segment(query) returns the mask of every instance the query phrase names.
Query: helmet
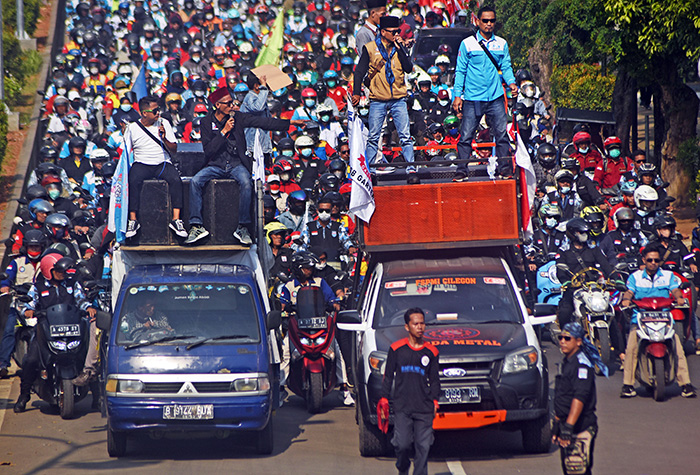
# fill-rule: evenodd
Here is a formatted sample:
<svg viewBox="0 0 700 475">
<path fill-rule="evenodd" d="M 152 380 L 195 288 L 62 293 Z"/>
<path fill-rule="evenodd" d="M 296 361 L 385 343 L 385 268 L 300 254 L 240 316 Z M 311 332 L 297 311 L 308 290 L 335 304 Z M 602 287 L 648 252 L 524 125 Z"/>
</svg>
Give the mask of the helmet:
<svg viewBox="0 0 700 475">
<path fill-rule="evenodd" d="M 622 144 L 621 140 L 617 137 L 615 136 L 611 136 L 607 138 L 606 138 L 603 145 L 606 150 L 607 150 L 612 147 L 617 146 L 615 147 L 621 148 Z"/>
<path fill-rule="evenodd" d="M 253 51 L 253 47 L 251 43 L 246 41 L 247 42 L 242 42 L 239 47 L 239 52 L 243 54 L 251 54 Z"/>
<path fill-rule="evenodd" d="M 35 184 L 28 187 L 25 193 L 26 200 L 30 203 L 37 198 L 44 199 L 48 198 L 48 194 L 45 188 L 39 184 Z"/>
<path fill-rule="evenodd" d="M 53 232 L 52 228 L 54 227 L 69 228 L 71 223 L 69 219 L 66 215 L 59 213 L 53 213 L 48 216 L 45 222 L 45 224 L 49 232 L 51 233 Z"/>
<path fill-rule="evenodd" d="M 113 176 L 116 170 L 117 164 L 117 162 L 113 161 L 108 161 L 108 162 L 104 164 L 101 170 L 101 175 L 104 177 L 109 178 Z"/>
<path fill-rule="evenodd" d="M 338 75 L 336 71 L 332 70 L 327 70 L 329 71 L 324 72 L 323 77 L 324 80 L 333 79 L 337 79 L 338 77 Z"/>
<path fill-rule="evenodd" d="M 273 221 L 265 226 L 266 237 L 269 244 L 271 244 L 271 235 L 276 234 L 285 234 L 289 232 L 288 228 L 281 223 L 277 222 L 278 221 Z"/>
<path fill-rule="evenodd" d="M 428 68 L 427 73 L 429 75 L 439 75 L 442 73 L 440 69 L 436 66 L 430 66 L 432 67 Z"/>
<path fill-rule="evenodd" d="M 449 55 L 452 51 L 452 49 L 450 45 L 446 44 L 441 44 L 438 48 L 437 53 L 438 51 L 438 55 Z"/>
<path fill-rule="evenodd" d="M 334 206 L 342 207 L 344 203 L 343 197 L 339 192 L 335 191 L 329 191 L 321 198 L 319 202 L 323 202 L 330 203 Z"/>
<path fill-rule="evenodd" d="M 644 201 L 654 202 L 658 200 L 658 194 L 656 190 L 650 186 L 646 185 L 641 185 L 637 187 L 634 193 L 634 199 L 636 207 L 642 209 L 643 207 L 641 202 Z"/>
<path fill-rule="evenodd" d="M 52 279 L 52 271 L 56 263 L 64 257 L 60 254 L 55 252 L 51 252 L 43 257 L 40 262 L 40 271 L 46 280 Z"/>
<path fill-rule="evenodd" d="M 566 234 L 572 242 L 586 243 L 588 239 L 590 230 L 588 223 L 582 218 L 573 218 L 567 222 L 566 227 Z"/>
<path fill-rule="evenodd" d="M 81 148 L 85 149 L 87 144 L 86 140 L 83 138 L 79 136 L 73 136 L 69 141 L 69 149 L 72 151 L 73 148 Z"/>
<path fill-rule="evenodd" d="M 177 93 L 173 92 L 166 95 L 165 100 L 166 104 L 172 102 L 174 102 L 181 103 L 182 101 L 181 95 Z"/>
<path fill-rule="evenodd" d="M 234 92 L 238 93 L 239 92 L 247 92 L 250 90 L 249 89 L 248 85 L 242 82 L 238 84 L 237 84 L 234 89 Z"/>
<path fill-rule="evenodd" d="M 293 168 L 291 164 L 288 160 L 284 159 L 278 159 L 275 163 L 273 169 L 274 174 L 279 175 L 283 173 L 287 173 L 291 172 Z"/>
<path fill-rule="evenodd" d="M 581 213 L 581 217 L 588 223 L 592 236 L 598 236 L 604 232 L 605 224 L 605 218 L 603 213 L 601 209 L 597 206 L 588 206 L 583 209 Z"/>
<path fill-rule="evenodd" d="M 39 154 L 42 162 L 54 162 L 58 156 L 58 154 L 53 146 L 46 145 L 40 148 Z"/>
<path fill-rule="evenodd" d="M 62 257 L 55 263 L 52 270 L 60 272 L 64 274 L 68 274 L 75 270 L 75 260 L 69 257 Z"/>
<path fill-rule="evenodd" d="M 46 242 L 46 238 L 44 232 L 39 229 L 30 229 L 24 234 L 22 242 L 25 247 L 34 245 L 35 246 L 44 246 Z"/>
<path fill-rule="evenodd" d="M 444 119 L 443 123 L 446 129 L 454 128 L 455 127 L 459 126 L 459 119 L 454 115 L 450 114 Z"/>
<path fill-rule="evenodd" d="M 310 87 L 307 87 L 302 90 L 301 94 L 303 98 L 316 98 L 317 94 L 316 90 Z"/>
<path fill-rule="evenodd" d="M 284 137 L 278 142 L 277 147 L 280 151 L 283 150 L 294 150 L 294 142 L 291 138 L 287 137 Z"/>
<path fill-rule="evenodd" d="M 330 161 L 328 168 L 329 172 L 335 175 L 340 180 L 344 180 L 346 175 L 347 169 L 347 164 L 341 159 L 337 158 Z"/>
<path fill-rule="evenodd" d="M 638 171 L 638 176 L 641 177 L 645 175 L 655 176 L 656 174 L 656 167 L 654 164 L 650 163 L 642 163 L 639 168 Z"/>
<path fill-rule="evenodd" d="M 654 220 L 654 227 L 657 231 L 662 228 L 670 228 L 674 230 L 676 226 L 676 221 L 671 215 L 667 214 L 663 214 L 658 216 Z"/>
<path fill-rule="evenodd" d="M 299 251 L 292 256 L 292 261 L 291 266 L 295 276 L 300 277 L 304 277 L 304 276 L 301 270 L 305 268 L 310 269 L 314 269 L 316 265 L 320 263 L 320 261 L 316 255 L 308 251 Z"/>
<path fill-rule="evenodd" d="M 352 66 L 354 63 L 353 59 L 351 57 L 347 56 L 342 56 L 340 62 L 342 67 L 343 66 Z"/>
<path fill-rule="evenodd" d="M 436 59 L 435 60 L 435 65 L 445 64 L 449 65 L 450 63 L 449 57 L 445 55 L 438 55 Z"/>
<path fill-rule="evenodd" d="M 577 132 L 573 137 L 573 144 L 577 144 L 581 142 L 589 142 L 591 141 L 591 137 L 589 133 L 588 132 L 580 131 L 582 132 Z"/>
<path fill-rule="evenodd" d="M 213 52 L 214 56 L 226 55 L 226 50 L 224 46 L 216 46 L 213 48 Z"/>
<path fill-rule="evenodd" d="M 324 104 L 319 104 L 316 108 L 316 112 L 317 116 L 325 115 L 330 114 L 332 113 L 332 109 L 331 106 Z"/>
<path fill-rule="evenodd" d="M 635 218 L 634 212 L 630 208 L 626 207 L 621 207 L 614 213 L 613 217 L 613 221 L 616 227 L 616 228 L 620 228 L 620 221 L 633 221 Z"/>
<path fill-rule="evenodd" d="M 445 89 L 440 89 L 437 94 L 438 100 L 449 100 L 449 92 Z"/>
<path fill-rule="evenodd" d="M 541 206 L 539 210 L 538 215 L 543 222 L 547 217 L 554 217 L 558 220 L 560 219 L 562 214 L 559 205 L 546 203 Z"/>
<path fill-rule="evenodd" d="M 297 190 L 289 194 L 288 199 L 288 203 L 296 202 L 297 203 L 303 203 L 305 204 L 308 198 L 306 193 L 302 190 Z"/>
<path fill-rule="evenodd" d="M 622 194 L 631 195 L 633 195 L 638 185 L 636 181 L 623 181 L 620 186 L 620 190 Z"/>
<path fill-rule="evenodd" d="M 522 81 L 533 81 L 533 79 L 531 74 L 529 70 L 525 69 L 520 69 L 516 72 L 515 77 L 516 81 L 519 85 Z"/>
<path fill-rule="evenodd" d="M 319 179 L 319 184 L 323 192 L 336 191 L 338 190 L 340 185 L 338 177 L 331 173 L 324 173 Z"/>
<path fill-rule="evenodd" d="M 38 217 L 35 215 L 39 212 L 46 213 L 48 216 L 56 212 L 52 204 L 44 199 L 38 198 L 33 200 L 29 204 L 28 209 L 31 216 L 34 220 Z"/>
<path fill-rule="evenodd" d="M 555 180 L 558 184 L 561 181 L 569 181 L 573 184 L 574 178 L 573 174 L 568 170 L 566 169 L 560 169 L 555 175 Z"/>
<path fill-rule="evenodd" d="M 578 172 L 580 169 L 580 162 L 574 157 L 562 157 L 561 162 L 561 166 L 563 169 L 570 170 L 575 170 Z"/>
<path fill-rule="evenodd" d="M 433 122 L 435 123 L 431 123 L 428 127 L 428 130 L 431 135 L 435 135 L 433 134 L 438 133 L 445 135 L 445 130 L 443 126 L 443 125 L 438 122 Z"/>
<path fill-rule="evenodd" d="M 302 136 L 298 137 L 294 143 L 296 149 L 298 152 L 300 148 L 311 147 L 315 146 L 315 144 L 312 138 L 307 135 L 300 135 Z"/>
<path fill-rule="evenodd" d="M 553 169 L 556 165 L 557 161 L 557 150 L 553 145 L 548 143 L 544 143 L 538 147 L 537 152 L 537 157 L 540 164 L 544 169 L 549 170 Z"/>
<path fill-rule="evenodd" d="M 92 161 L 105 161 L 109 160 L 110 156 L 109 154 L 105 149 L 101 148 L 94 148 L 91 152 L 88 158 Z"/>
</svg>

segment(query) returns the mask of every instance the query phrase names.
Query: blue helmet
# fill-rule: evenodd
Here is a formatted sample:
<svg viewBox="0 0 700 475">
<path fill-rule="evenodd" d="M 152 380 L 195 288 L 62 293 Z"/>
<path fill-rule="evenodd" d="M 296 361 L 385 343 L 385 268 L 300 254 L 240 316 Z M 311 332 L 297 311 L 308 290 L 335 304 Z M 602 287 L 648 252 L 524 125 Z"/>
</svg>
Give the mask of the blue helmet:
<svg viewBox="0 0 700 475">
<path fill-rule="evenodd" d="M 626 181 L 622 182 L 620 186 L 620 190 L 623 194 L 627 194 L 631 195 L 634 194 L 638 184 L 636 181 L 632 180 L 630 181 Z"/>
<path fill-rule="evenodd" d="M 432 67 L 428 68 L 427 73 L 429 75 L 433 75 L 437 74 L 437 75 L 441 74 L 441 70 L 436 66 L 430 66 Z"/>
<path fill-rule="evenodd" d="M 234 89 L 234 92 L 247 92 L 249 91 L 249 87 L 244 83 L 240 83 L 236 85 Z"/>
<path fill-rule="evenodd" d="M 354 63 L 354 62 L 351 57 L 347 56 L 343 56 L 340 61 L 341 65 L 353 65 Z"/>
<path fill-rule="evenodd" d="M 332 70 L 328 70 L 323 74 L 323 78 L 324 80 L 329 79 L 337 79 L 338 77 L 338 75 L 336 71 Z"/>
<path fill-rule="evenodd" d="M 38 217 L 35 215 L 39 212 L 47 213 L 47 215 L 55 213 L 54 207 L 51 203 L 46 200 L 38 198 L 31 201 L 28 206 L 29 213 L 34 220 Z"/>
</svg>

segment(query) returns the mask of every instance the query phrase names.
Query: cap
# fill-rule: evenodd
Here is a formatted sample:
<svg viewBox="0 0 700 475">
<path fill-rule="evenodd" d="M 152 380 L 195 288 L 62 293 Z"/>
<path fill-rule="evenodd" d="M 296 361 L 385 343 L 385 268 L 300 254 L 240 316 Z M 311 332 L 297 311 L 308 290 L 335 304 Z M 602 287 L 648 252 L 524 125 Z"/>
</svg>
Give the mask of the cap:
<svg viewBox="0 0 700 475">
<path fill-rule="evenodd" d="M 396 17 L 387 15 L 380 18 L 380 29 L 399 28 L 401 23 L 400 19 Z"/>
<path fill-rule="evenodd" d="M 229 89 L 226 87 L 221 87 L 209 95 L 209 99 L 212 104 L 215 104 L 222 99 L 226 97 L 229 97 L 230 95 Z"/>
<path fill-rule="evenodd" d="M 281 181 L 279 175 L 275 174 L 270 174 L 267 178 L 267 183 L 274 182 L 279 182 Z"/>
<path fill-rule="evenodd" d="M 74 90 L 72 90 L 68 92 L 68 96 L 67 96 L 69 101 L 73 101 L 81 98 L 80 93 Z"/>
<path fill-rule="evenodd" d="M 366 2 L 367 8 L 368 10 L 376 8 L 386 7 L 388 1 L 384 0 L 367 0 Z"/>
<path fill-rule="evenodd" d="M 236 66 L 234 61 L 230 58 L 226 58 L 223 63 L 222 67 L 225 68 L 233 68 Z"/>
</svg>

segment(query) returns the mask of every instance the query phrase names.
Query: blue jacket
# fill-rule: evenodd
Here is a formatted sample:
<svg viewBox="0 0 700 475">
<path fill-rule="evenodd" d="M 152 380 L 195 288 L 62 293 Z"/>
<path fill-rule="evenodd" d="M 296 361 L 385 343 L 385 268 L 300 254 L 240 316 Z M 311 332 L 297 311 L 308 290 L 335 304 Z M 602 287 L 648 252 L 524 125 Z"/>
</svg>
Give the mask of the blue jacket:
<svg viewBox="0 0 700 475">
<path fill-rule="evenodd" d="M 662 297 L 666 298 L 671 297 L 671 291 L 680 286 L 680 280 L 673 272 L 659 268 L 652 278 L 645 269 L 636 271 L 630 275 L 627 281 L 628 290 L 634 293 L 634 299 L 640 299 L 650 297 Z M 637 311 L 635 310 L 630 323 L 636 324 L 637 320 Z"/>
<path fill-rule="evenodd" d="M 505 82 L 510 85 L 515 83 L 515 78 L 512 69 L 507 41 L 498 36 L 494 35 L 487 42 L 479 32 L 474 36 L 470 36 L 464 39 L 460 45 L 457 59 L 454 84 L 454 96 L 470 101 L 492 101 L 503 96 L 503 89 L 499 75 L 493 64 L 479 44 L 479 41 L 484 40 L 485 44 L 500 66 Z"/>
</svg>

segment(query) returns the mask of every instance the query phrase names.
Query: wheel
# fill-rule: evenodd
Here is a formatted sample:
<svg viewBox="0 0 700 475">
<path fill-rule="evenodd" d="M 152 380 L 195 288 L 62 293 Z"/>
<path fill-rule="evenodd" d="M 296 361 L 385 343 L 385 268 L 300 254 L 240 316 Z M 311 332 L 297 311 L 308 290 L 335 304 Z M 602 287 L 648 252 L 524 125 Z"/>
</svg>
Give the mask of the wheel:
<svg viewBox="0 0 700 475">
<path fill-rule="evenodd" d="M 265 427 L 260 431 L 256 435 L 257 439 L 256 441 L 257 449 L 258 453 L 264 455 L 268 455 L 272 453 L 273 449 L 273 421 L 271 415 L 269 420 Z"/>
<path fill-rule="evenodd" d="M 551 444 L 551 422 L 548 412 L 542 416 L 532 421 L 528 421 L 523 424 L 521 431 L 523 447 L 527 453 L 545 453 L 549 452 Z"/>
<path fill-rule="evenodd" d="M 75 400 L 75 395 L 74 386 L 71 380 L 64 379 L 60 381 L 61 391 L 59 398 L 59 405 L 60 415 L 62 419 L 70 419 L 74 416 Z"/>
<path fill-rule="evenodd" d="M 655 384 L 653 390 L 653 394 L 655 401 L 663 401 L 665 397 L 665 373 L 664 360 L 660 358 L 653 358 L 653 364 L 655 380 Z"/>
<path fill-rule="evenodd" d="M 386 434 L 382 433 L 377 426 L 373 425 L 363 416 L 361 407 L 358 409 L 359 437 L 359 447 L 361 456 L 366 457 L 374 457 L 386 455 L 388 450 L 388 442 Z M 357 406 L 361 406 L 361 403 L 358 398 Z"/>
<path fill-rule="evenodd" d="M 600 355 L 603 362 L 610 370 L 611 364 L 611 350 L 609 330 L 608 328 L 595 328 L 596 337 Z"/>
<path fill-rule="evenodd" d="M 322 406 L 323 392 L 324 391 L 323 384 L 323 373 L 309 373 L 309 387 L 307 391 L 306 403 L 308 412 L 314 414 L 320 412 Z"/>
<path fill-rule="evenodd" d="M 126 454 L 127 442 L 127 434 L 123 432 L 116 432 L 111 429 L 111 426 L 108 422 L 108 426 L 107 443 L 108 453 L 110 457 L 121 457 Z"/>
</svg>

